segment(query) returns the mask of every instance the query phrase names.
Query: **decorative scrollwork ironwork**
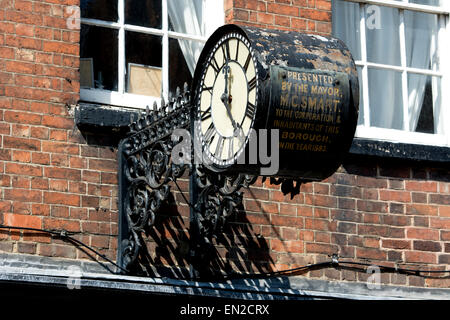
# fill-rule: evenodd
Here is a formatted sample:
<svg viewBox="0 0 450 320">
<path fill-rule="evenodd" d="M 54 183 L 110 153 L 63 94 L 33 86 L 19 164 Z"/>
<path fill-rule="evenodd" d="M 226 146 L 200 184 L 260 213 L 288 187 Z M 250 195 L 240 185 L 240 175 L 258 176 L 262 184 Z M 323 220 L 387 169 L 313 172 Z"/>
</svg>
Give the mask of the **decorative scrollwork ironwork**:
<svg viewBox="0 0 450 320">
<path fill-rule="evenodd" d="M 188 166 L 172 163 L 171 154 L 175 142 L 170 138 L 174 128 L 188 128 L 190 117 L 189 93 L 186 85 L 182 94 L 178 88 L 176 97 L 169 99 L 168 103 L 162 102 L 160 109 L 154 103 L 153 110 L 147 109 L 145 114 L 140 115 L 138 119 L 130 124 L 130 133 L 121 143 L 121 150 L 125 159 L 123 163 L 122 173 L 125 178 L 127 187 L 121 198 L 122 204 L 122 212 L 126 217 L 128 225 L 129 237 L 122 242 L 122 260 L 125 269 L 130 270 L 131 266 L 137 261 L 143 242 L 141 234 L 149 227 L 153 226 L 162 203 L 168 199 L 170 192 L 169 182 L 173 181 L 182 176 Z"/>
<path fill-rule="evenodd" d="M 255 182 L 257 177 L 244 174 L 230 175 L 219 174 L 208 170 L 202 164 L 195 167 L 195 178 L 200 190 L 195 208 L 197 214 L 196 219 L 199 231 L 206 243 L 210 243 L 213 238 L 222 231 L 228 218 L 235 213 L 242 201 L 242 192 L 238 191 L 243 187 L 247 187 Z"/>
<path fill-rule="evenodd" d="M 242 202 L 242 193 L 240 189 L 254 183 L 257 177 L 244 174 L 232 174 L 212 172 L 201 164 L 175 164 L 171 156 L 177 141 L 172 139 L 172 134 L 175 129 L 187 129 L 190 124 L 190 99 L 186 84 L 182 94 L 178 88 L 176 96 L 165 103 L 163 100 L 159 109 L 155 103 L 152 110 L 148 109 L 129 125 L 130 131 L 127 137 L 122 140 L 120 149 L 124 158 L 122 172 L 124 188 L 121 197 L 121 214 L 125 215 L 128 227 L 128 237 L 122 240 L 121 248 L 122 264 L 126 270 L 131 270 L 138 260 L 141 248 L 145 245 L 141 234 L 154 225 L 162 203 L 168 199 L 170 192 L 169 182 L 175 182 L 188 169 L 199 189 L 195 203 L 190 204 L 194 215 L 192 220 L 195 224 L 201 238 L 196 237 L 201 243 L 194 244 L 197 247 L 211 243 L 212 239 L 222 231 L 229 217 L 235 213 Z"/>
</svg>

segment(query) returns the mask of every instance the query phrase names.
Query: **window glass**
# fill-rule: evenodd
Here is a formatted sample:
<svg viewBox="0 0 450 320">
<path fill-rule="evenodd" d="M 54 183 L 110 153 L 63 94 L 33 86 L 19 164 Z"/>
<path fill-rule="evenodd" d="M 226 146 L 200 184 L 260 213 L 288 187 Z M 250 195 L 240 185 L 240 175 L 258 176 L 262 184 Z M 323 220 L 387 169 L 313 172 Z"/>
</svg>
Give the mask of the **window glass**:
<svg viewBox="0 0 450 320">
<path fill-rule="evenodd" d="M 361 60 L 361 51 L 360 28 L 360 19 L 359 4 L 351 2 L 347 2 L 342 0 L 333 1 L 333 30 L 334 36 L 345 42 L 351 52 L 355 60 Z M 346 23 L 342 23 L 342 21 L 346 21 Z"/>
<path fill-rule="evenodd" d="M 118 30 L 86 25 L 82 24 L 81 29 L 80 58 L 81 56 L 80 71 L 80 77 L 84 87 L 88 87 L 107 90 L 117 90 L 118 80 L 118 44 L 117 40 L 118 34 Z M 94 78 L 94 83 L 90 83 L 90 78 Z"/>
<path fill-rule="evenodd" d="M 367 60 L 374 63 L 385 64 L 400 66 L 401 64 L 400 46 L 399 27 L 400 21 L 398 9 L 378 6 L 366 6 L 366 34 Z"/>
<path fill-rule="evenodd" d="M 126 67 L 127 77 L 127 92 L 159 97 L 161 94 L 162 68 L 162 37 L 140 33 L 126 31 L 125 36 Z"/>
<path fill-rule="evenodd" d="M 440 78 L 416 74 L 409 74 L 408 77 L 409 99 L 410 130 L 414 132 L 418 132 L 434 134 L 437 133 L 437 126 L 435 117 L 439 112 L 441 104 L 440 97 Z"/>
<path fill-rule="evenodd" d="M 363 100 L 360 96 L 359 112 L 358 125 L 360 125 L 364 124 L 364 98 Z M 362 72 L 362 67 L 357 67 L 359 80 L 359 85 L 360 95 L 362 95 L 363 91 Z"/>
<path fill-rule="evenodd" d="M 128 24 L 146 27 L 160 29 L 162 28 L 162 15 L 161 0 L 125 0 L 125 23 Z"/>
<path fill-rule="evenodd" d="M 439 6 L 443 0 L 414 0 L 409 0 L 409 3 L 419 4 L 426 5 Z M 448 1 L 446 0 L 444 0 L 444 1 Z"/>
<path fill-rule="evenodd" d="M 376 127 L 403 130 L 403 108 L 402 85 L 402 80 L 401 73 L 394 71 L 369 68 L 368 72 L 369 84 L 369 90 L 370 112 L 370 122 L 371 126 Z"/>
<path fill-rule="evenodd" d="M 405 18 L 405 29 L 406 51 L 407 65 L 410 67 L 424 69 L 432 69 L 437 70 L 438 68 L 437 58 L 438 52 L 437 38 L 438 24 L 438 20 L 436 15 L 410 11 L 404 12 Z"/>
<path fill-rule="evenodd" d="M 184 83 L 190 83 L 199 57 L 208 35 L 224 22 L 223 0 L 81 0 L 81 21 L 80 98 L 91 102 L 122 106 L 141 108 L 158 101 L 161 96 L 167 98 L 170 92 L 175 93 L 177 87 L 183 88 Z M 95 89 L 104 89 L 101 92 Z"/>
<path fill-rule="evenodd" d="M 184 82 L 190 84 L 192 77 L 191 73 L 184 57 L 180 44 L 189 46 L 193 41 L 184 40 L 170 39 L 169 42 L 169 91 L 174 94 L 177 87 L 183 90 Z"/>
<path fill-rule="evenodd" d="M 445 55 L 440 50 L 442 46 L 438 37 L 443 19 L 441 15 L 422 12 L 420 7 L 416 6 L 407 7 L 408 3 L 435 6 L 443 6 L 443 0 L 412 0 L 406 1 L 396 0 L 402 7 L 396 8 L 393 1 L 389 6 L 375 5 L 363 1 L 356 3 L 344 0 L 332 1 L 333 19 L 333 33 L 347 44 L 356 61 L 360 83 L 360 115 L 358 121 L 360 137 L 375 139 L 386 139 L 398 142 L 444 145 L 448 145 L 448 132 L 444 120 L 445 114 L 441 84 Z M 392 129 L 411 133 L 395 135 L 384 129 Z M 365 32 L 361 33 L 357 27 L 365 24 Z M 367 50 L 360 50 L 358 44 L 365 45 Z M 368 79 L 362 77 L 367 69 Z"/>
<path fill-rule="evenodd" d="M 81 12 L 81 16 L 84 18 L 96 19 L 101 20 L 110 21 L 114 22 L 118 20 L 117 0 L 81 0 L 80 2 Z"/>
</svg>

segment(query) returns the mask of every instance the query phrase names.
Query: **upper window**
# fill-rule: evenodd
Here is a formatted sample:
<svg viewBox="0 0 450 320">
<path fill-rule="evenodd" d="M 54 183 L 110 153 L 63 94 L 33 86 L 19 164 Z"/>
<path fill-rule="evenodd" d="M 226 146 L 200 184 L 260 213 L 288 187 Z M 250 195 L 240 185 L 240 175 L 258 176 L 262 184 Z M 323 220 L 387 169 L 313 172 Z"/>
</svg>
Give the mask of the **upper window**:
<svg viewBox="0 0 450 320">
<path fill-rule="evenodd" d="M 216 28 L 223 24 L 224 19 L 223 0 L 81 0 L 80 87 L 81 100 L 121 106 L 138 107 L 151 106 L 155 100 L 159 104 L 161 96 L 168 98 L 169 92 L 175 92 L 177 87 L 183 88 L 184 81 L 190 84 L 197 60 L 208 37 Z"/>
<path fill-rule="evenodd" d="M 358 70 L 360 82 L 360 115 L 356 135 L 358 137 L 398 142 L 444 146 L 449 146 L 450 128 L 447 121 L 450 111 L 449 92 L 442 88 L 448 88 L 450 74 L 448 53 L 449 5 L 448 0 L 333 0 L 333 34 L 345 42 L 353 54 Z"/>
</svg>

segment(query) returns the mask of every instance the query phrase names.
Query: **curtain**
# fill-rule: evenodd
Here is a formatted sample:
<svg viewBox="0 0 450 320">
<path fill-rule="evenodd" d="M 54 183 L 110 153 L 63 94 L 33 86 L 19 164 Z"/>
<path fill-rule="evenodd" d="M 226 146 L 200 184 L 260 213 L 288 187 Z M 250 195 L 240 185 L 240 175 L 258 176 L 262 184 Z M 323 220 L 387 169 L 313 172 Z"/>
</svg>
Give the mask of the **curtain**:
<svg viewBox="0 0 450 320">
<path fill-rule="evenodd" d="M 169 17 L 175 32 L 177 32 L 207 37 L 218 27 L 224 23 L 215 16 L 208 14 L 215 11 L 214 9 L 217 4 L 217 1 L 208 0 L 167 0 L 168 6 Z M 190 40 L 178 39 L 179 43 L 189 69 L 192 75 L 194 74 L 196 63 L 200 55 L 204 44 L 200 42 Z"/>
<path fill-rule="evenodd" d="M 398 66 L 401 66 L 400 39 L 399 30 L 400 18 L 399 11 L 393 8 L 365 5 L 367 58 L 369 62 Z M 388 128 L 404 130 L 403 115 L 402 79 L 401 72 L 369 68 L 370 126 Z M 427 14 L 405 10 L 404 15 L 407 66 L 422 69 L 433 69 L 437 62 L 437 41 L 438 21 L 436 15 Z M 335 36 L 344 41 L 358 60 L 360 56 L 360 44 L 359 29 L 360 13 L 359 4 L 339 0 L 333 2 L 333 29 Z M 411 131 L 416 130 L 424 99 L 427 81 L 431 81 L 430 77 L 419 75 L 408 74 L 408 124 Z M 440 5 L 442 0 L 415 0 L 410 2 L 428 5 Z M 434 97 L 435 106 L 439 106 L 439 97 Z M 439 114 L 439 110 L 434 110 L 435 119 Z M 437 94 L 436 86 L 433 82 L 433 92 Z"/>
<path fill-rule="evenodd" d="M 427 69 L 436 69 L 438 60 L 437 51 L 438 16 L 434 15 L 415 12 L 405 12 L 406 40 L 406 46 L 408 67 Z M 431 81 L 434 93 L 433 105 L 437 107 L 440 105 L 438 95 L 438 84 L 434 78 L 422 75 L 411 75 L 408 77 L 409 99 L 409 122 L 410 130 L 414 131 L 416 129 L 423 103 L 425 94 L 425 86 Z M 440 5 L 440 0 L 415 0 L 416 3 L 428 5 Z M 439 110 L 434 109 L 434 124 L 438 123 L 436 118 L 439 114 Z"/>
</svg>

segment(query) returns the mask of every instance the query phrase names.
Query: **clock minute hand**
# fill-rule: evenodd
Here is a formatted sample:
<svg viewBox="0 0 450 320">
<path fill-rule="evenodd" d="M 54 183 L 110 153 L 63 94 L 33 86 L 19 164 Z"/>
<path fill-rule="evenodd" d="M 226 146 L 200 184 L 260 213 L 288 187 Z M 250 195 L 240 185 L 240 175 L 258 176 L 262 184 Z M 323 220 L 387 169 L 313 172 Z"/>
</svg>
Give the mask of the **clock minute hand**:
<svg viewBox="0 0 450 320">
<path fill-rule="evenodd" d="M 226 108 L 227 112 L 228 115 L 232 123 L 234 130 L 238 129 L 235 121 L 233 118 L 231 111 L 229 107 L 229 102 L 228 104 L 229 99 L 228 88 L 228 73 L 230 68 L 228 64 L 229 61 L 227 60 L 224 67 L 222 71 L 224 73 L 225 77 L 225 88 L 224 92 L 221 97 L 221 100 L 224 104 Z"/>
<path fill-rule="evenodd" d="M 224 104 L 226 108 L 227 112 L 228 115 L 232 123 L 234 129 L 236 129 L 236 123 L 232 116 L 231 111 L 229 107 L 228 100 L 228 96 L 225 92 L 221 97 L 221 100 Z"/>
</svg>

